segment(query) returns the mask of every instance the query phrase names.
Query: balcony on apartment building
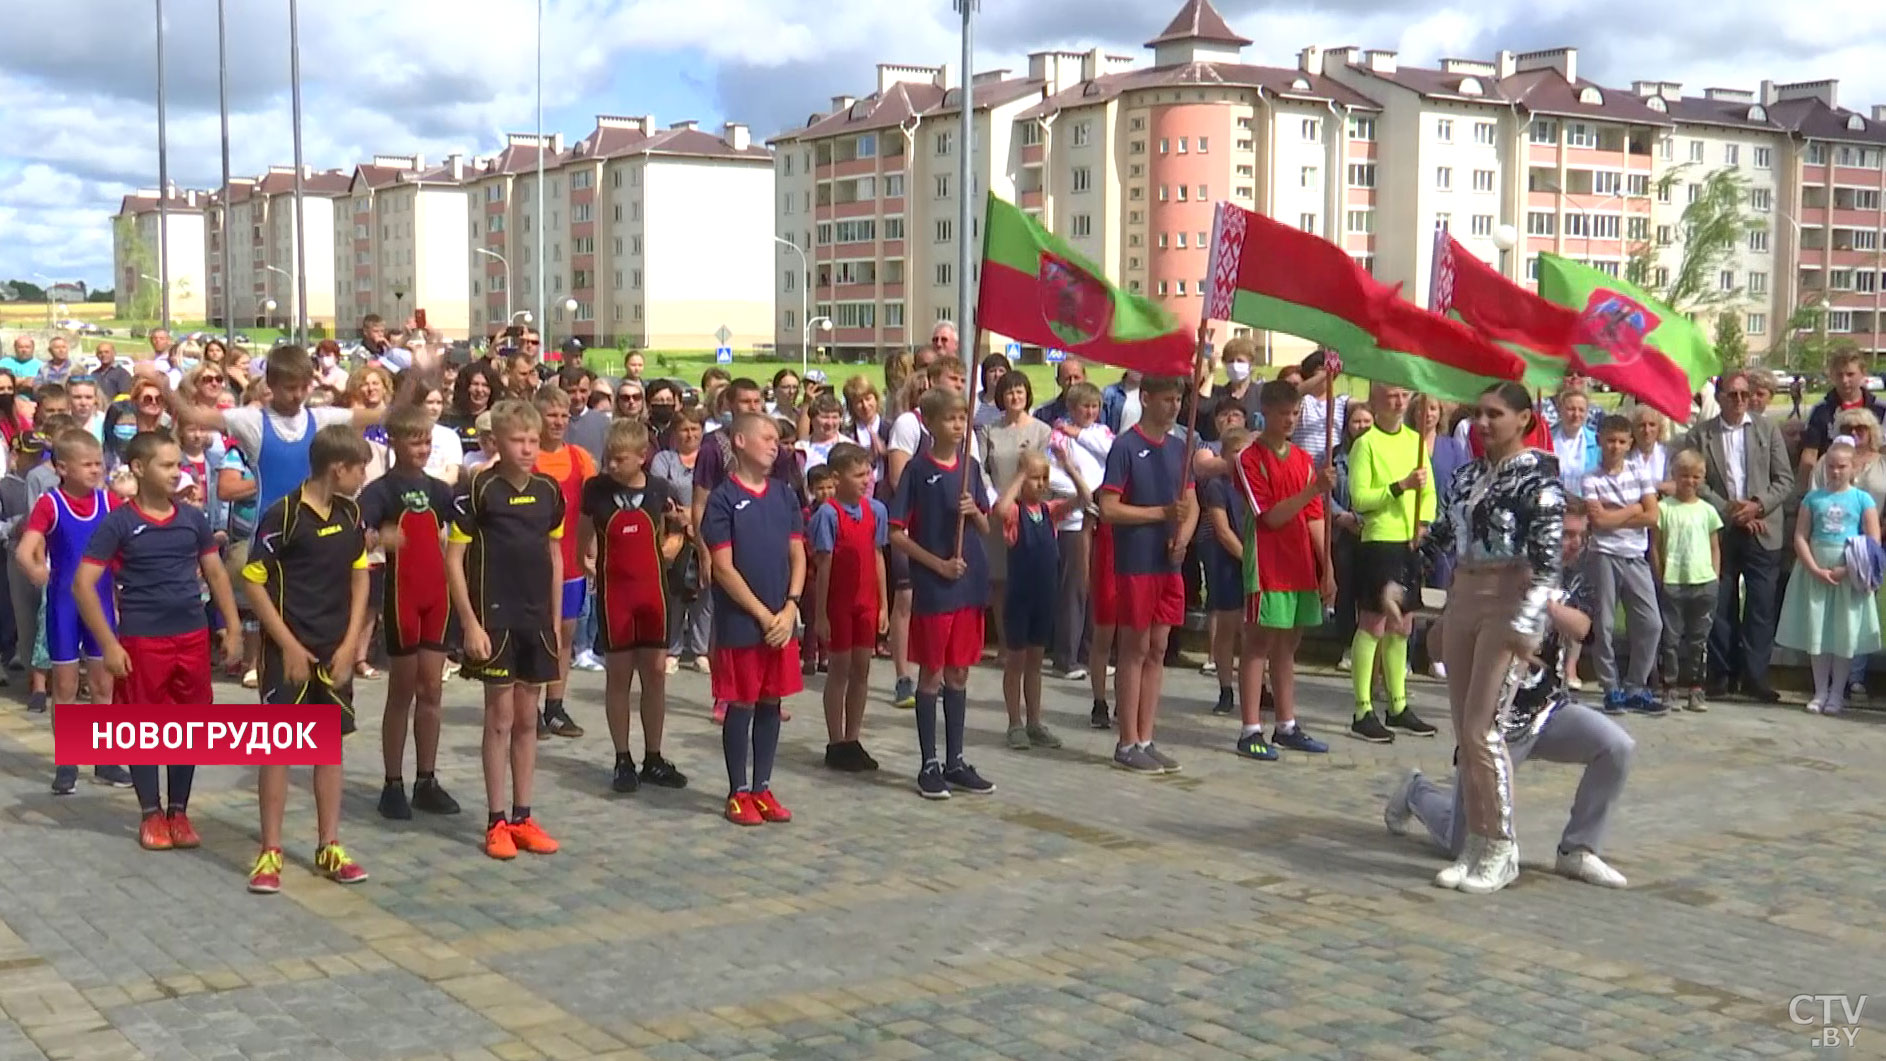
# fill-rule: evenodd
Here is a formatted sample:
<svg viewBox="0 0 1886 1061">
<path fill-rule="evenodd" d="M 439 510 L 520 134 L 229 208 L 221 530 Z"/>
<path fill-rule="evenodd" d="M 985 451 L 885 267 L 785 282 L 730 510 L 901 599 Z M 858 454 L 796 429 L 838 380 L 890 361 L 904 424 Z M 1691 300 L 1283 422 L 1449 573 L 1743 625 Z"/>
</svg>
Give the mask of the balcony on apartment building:
<svg viewBox="0 0 1886 1061">
<path fill-rule="evenodd" d="M 814 149 L 815 176 L 820 182 L 878 173 L 881 166 L 887 172 L 904 169 L 904 138 L 902 132 L 893 128 L 880 132 L 819 142 Z"/>
<path fill-rule="evenodd" d="M 1530 127 L 1527 159 L 1534 164 L 1556 165 L 1562 161 L 1569 166 L 1622 166 L 1627 169 L 1649 171 L 1653 165 L 1653 153 L 1657 137 L 1654 129 L 1575 121 L 1561 122 L 1555 119 L 1537 118 Z"/>
<path fill-rule="evenodd" d="M 1828 223 L 1878 229 L 1882 222 L 1881 216 L 1882 192 L 1878 189 L 1843 187 L 1810 186 L 1803 188 L 1800 207 L 1802 224 L 1809 226 L 1816 226 Z M 1817 232 L 1819 228 L 1808 228 L 1803 233 L 1804 241 L 1810 232 Z"/>
<path fill-rule="evenodd" d="M 1861 227 L 1837 227 L 1831 228 L 1809 223 L 1801 228 L 1799 253 L 1804 265 L 1810 264 L 1817 268 L 1825 264 L 1835 267 L 1863 267 L 1878 269 L 1886 264 L 1881 252 L 1882 238 L 1877 211 L 1842 211 L 1835 209 L 1834 214 L 1837 220 L 1844 214 L 1861 221 Z"/>
</svg>

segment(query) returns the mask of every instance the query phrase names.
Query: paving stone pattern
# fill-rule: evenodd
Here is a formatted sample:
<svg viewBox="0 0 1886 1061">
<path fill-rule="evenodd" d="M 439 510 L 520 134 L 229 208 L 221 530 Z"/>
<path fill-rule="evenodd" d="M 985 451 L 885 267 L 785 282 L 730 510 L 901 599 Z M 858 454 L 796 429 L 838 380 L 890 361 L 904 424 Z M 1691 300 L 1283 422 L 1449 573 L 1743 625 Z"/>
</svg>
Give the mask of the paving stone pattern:
<svg viewBox="0 0 1886 1061">
<path fill-rule="evenodd" d="M 373 879 L 349 890 L 312 875 L 312 803 L 300 778 L 290 801 L 284 894 L 253 898 L 242 887 L 256 841 L 250 772 L 203 770 L 192 811 L 206 844 L 199 852 L 142 853 L 130 793 L 84 785 L 74 798 L 49 796 L 51 737 L 42 717 L 0 708 L 0 1061 L 18 1058 L 795 1058 L 1770 1058 L 1821 1054 L 1787 1012 L 1793 995 L 1886 992 L 1886 806 L 1879 797 L 1886 716 L 1808 717 L 1797 708 L 1720 704 L 1709 714 L 1625 720 L 1638 742 L 1635 772 L 1607 854 L 1633 885 L 1617 893 L 1552 876 L 1552 851 L 1578 774 L 1539 763 L 1518 772 L 1524 875 L 1505 893 L 1481 899 L 1431 888 L 1437 854 L 1382 830 L 1381 801 L 1408 768 L 1448 775 L 1449 735 L 1377 747 L 1347 738 L 1347 679 L 1305 677 L 1303 721 L 1333 752 L 1256 764 L 1231 752 L 1236 723 L 1209 715 L 1213 679 L 1175 669 L 1159 740 L 1185 772 L 1147 780 L 1110 769 L 1111 737 L 1086 729 L 1085 683 L 1047 682 L 1049 720 L 1068 742 L 1058 753 L 1006 749 L 995 670 L 973 675 L 970 759 L 1000 787 L 995 796 L 926 803 L 914 795 L 915 743 L 909 714 L 873 704 L 866 743 L 886 768 L 874 777 L 826 773 L 817 686 L 792 703 L 774 786 L 798 817 L 790 825 L 741 830 L 718 818 L 725 782 L 701 676 L 673 677 L 667 754 L 692 777 L 689 789 L 613 796 L 598 677 L 576 676 L 569 705 L 589 736 L 542 743 L 535 812 L 565 847 L 558 856 L 496 864 L 480 854 L 477 688 L 450 682 L 441 776 L 469 813 L 397 824 L 379 820 L 378 683 L 361 685 L 362 733 L 350 744 L 343 838 Z M 1850 1056 L 1886 1056 L 1886 1029 L 1869 1006 Z M 1446 719 L 1439 686 L 1418 682 L 1413 704 L 1432 721 Z"/>
</svg>

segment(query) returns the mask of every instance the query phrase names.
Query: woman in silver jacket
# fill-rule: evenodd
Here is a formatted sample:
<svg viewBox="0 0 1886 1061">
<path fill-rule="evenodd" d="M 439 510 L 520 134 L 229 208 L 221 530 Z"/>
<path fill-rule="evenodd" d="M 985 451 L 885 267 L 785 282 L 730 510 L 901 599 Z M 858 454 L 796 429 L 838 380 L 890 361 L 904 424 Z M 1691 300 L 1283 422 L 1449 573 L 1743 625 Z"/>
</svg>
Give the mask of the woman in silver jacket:
<svg viewBox="0 0 1886 1061">
<path fill-rule="evenodd" d="M 1560 584 L 1563 565 L 1561 546 L 1566 504 L 1555 457 L 1524 444 L 1535 414 L 1524 386 L 1507 381 L 1483 393 L 1474 418 L 1485 442 L 1485 456 L 1460 467 L 1446 486 L 1427 548 L 1456 554 L 1458 564 L 1443 617 L 1441 644 L 1447 671 L 1451 714 L 1459 750 L 1458 778 L 1469 838 L 1459 860 L 1436 876 L 1435 885 L 1477 894 L 1496 892 L 1517 877 L 1519 862 L 1513 819 L 1512 767 L 1500 723 L 1544 635 L 1547 603 Z"/>
</svg>

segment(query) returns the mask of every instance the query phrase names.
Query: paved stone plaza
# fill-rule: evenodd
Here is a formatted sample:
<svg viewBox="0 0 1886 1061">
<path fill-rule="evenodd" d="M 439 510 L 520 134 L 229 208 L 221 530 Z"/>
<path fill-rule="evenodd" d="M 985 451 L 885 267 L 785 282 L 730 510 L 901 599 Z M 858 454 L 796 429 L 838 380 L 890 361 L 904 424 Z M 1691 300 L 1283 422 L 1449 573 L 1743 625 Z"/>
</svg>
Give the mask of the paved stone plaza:
<svg viewBox="0 0 1886 1061">
<path fill-rule="evenodd" d="M 1881 874 L 1883 718 L 1721 704 L 1710 715 L 1626 720 L 1639 743 L 1635 774 L 1608 856 L 1633 884 L 1621 893 L 1570 882 L 1548 872 L 1576 772 L 1540 763 L 1518 773 L 1525 874 L 1503 894 L 1479 899 L 1430 887 L 1439 860 L 1419 842 L 1385 835 L 1382 799 L 1407 767 L 1447 775 L 1450 738 L 1371 746 L 1346 736 L 1346 681 L 1308 678 L 1304 719 L 1333 753 L 1257 764 L 1231 753 L 1235 722 L 1209 715 L 1212 679 L 1175 670 L 1160 736 L 1185 773 L 1147 780 L 1109 768 L 1110 736 L 1086 729 L 1085 685 L 1049 680 L 1049 714 L 1067 749 L 1019 754 L 1003 747 L 996 671 L 972 677 L 971 757 L 999 793 L 930 804 L 914 795 L 915 743 L 909 714 L 874 705 L 865 743 L 886 767 L 875 777 L 826 773 L 816 692 L 794 701 L 774 786 L 798 817 L 792 824 L 742 830 L 719 818 L 725 780 L 701 676 L 673 678 L 668 756 L 692 777 L 689 789 L 610 795 L 599 677 L 579 675 L 570 703 L 588 736 L 543 744 L 536 809 L 564 852 L 500 865 L 482 856 L 476 688 L 450 682 L 442 779 L 469 813 L 395 824 L 377 818 L 379 682 L 362 684 L 362 734 L 351 743 L 343 838 L 373 879 L 348 889 L 312 876 L 313 809 L 301 779 L 290 803 L 284 894 L 270 899 L 243 891 L 257 824 L 249 770 L 205 770 L 191 808 L 206 844 L 199 852 L 144 853 L 136 845 L 133 795 L 84 784 L 72 798 L 50 797 L 50 729 L 9 702 L 0 718 L 6 809 L 0 851 L 0 1061 L 22 1058 L 917 1058 L 1749 1058 L 1811 1055 L 1818 1027 L 1790 1023 L 1792 996 L 1886 991 L 1886 881 Z M 1886 1001 L 1867 1007 L 1852 1056 L 1886 1056 Z M 1414 705 L 1437 723 L 1447 715 L 1438 685 L 1419 684 Z"/>
</svg>

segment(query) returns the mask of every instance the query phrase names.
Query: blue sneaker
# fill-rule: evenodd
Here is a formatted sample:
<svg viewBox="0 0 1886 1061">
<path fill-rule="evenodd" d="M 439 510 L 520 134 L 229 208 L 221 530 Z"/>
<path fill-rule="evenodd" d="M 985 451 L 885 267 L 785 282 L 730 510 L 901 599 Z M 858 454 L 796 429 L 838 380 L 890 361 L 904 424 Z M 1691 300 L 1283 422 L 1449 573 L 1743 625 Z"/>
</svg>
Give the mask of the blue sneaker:
<svg viewBox="0 0 1886 1061">
<path fill-rule="evenodd" d="M 1653 717 L 1666 715 L 1669 707 L 1645 689 L 1631 694 L 1625 700 L 1625 707 L 1632 713 Z"/>
<path fill-rule="evenodd" d="M 51 788 L 52 794 L 56 796 L 69 795 L 75 791 L 79 773 L 77 766 L 57 766 Z"/>
<path fill-rule="evenodd" d="M 1313 754 L 1323 754 L 1329 751 L 1328 745 L 1308 735 L 1300 724 L 1287 732 L 1273 730 L 1272 743 L 1277 746 L 1297 752 Z"/>
<path fill-rule="evenodd" d="M 1276 749 L 1264 740 L 1262 732 L 1260 729 L 1238 739 L 1236 743 L 1236 751 L 1242 756 L 1262 761 L 1275 761 L 1278 757 Z"/>
<path fill-rule="evenodd" d="M 916 703 L 916 684 L 913 678 L 905 677 L 896 680 L 893 701 L 893 706 L 900 709 L 909 710 L 914 710 Z"/>
<path fill-rule="evenodd" d="M 128 788 L 133 787 L 133 781 L 129 772 L 125 767 L 116 765 L 106 765 L 94 767 L 94 782 L 101 785 L 119 788 Z"/>
<path fill-rule="evenodd" d="M 1623 715 L 1629 708 L 1629 700 L 1622 690 L 1606 690 L 1603 695 L 1602 708 L 1603 712 L 1608 715 Z"/>
</svg>

